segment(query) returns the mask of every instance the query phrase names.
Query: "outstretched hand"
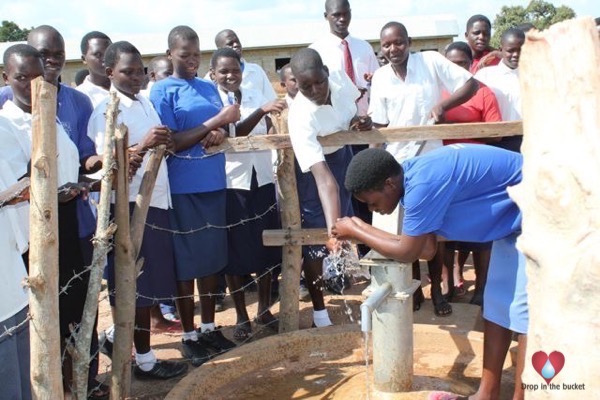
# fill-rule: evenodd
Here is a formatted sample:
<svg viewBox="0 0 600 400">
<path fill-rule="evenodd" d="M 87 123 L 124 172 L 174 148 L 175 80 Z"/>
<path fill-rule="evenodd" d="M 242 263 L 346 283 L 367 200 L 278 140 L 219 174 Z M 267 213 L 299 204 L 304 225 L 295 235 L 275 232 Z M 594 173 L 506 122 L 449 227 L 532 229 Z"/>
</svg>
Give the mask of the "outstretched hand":
<svg viewBox="0 0 600 400">
<path fill-rule="evenodd" d="M 332 229 L 332 234 L 336 239 L 341 240 L 346 240 L 353 239 L 358 225 L 354 219 L 349 217 L 338 218 Z"/>
<path fill-rule="evenodd" d="M 265 104 L 261 107 L 264 113 L 267 114 L 273 112 L 279 113 L 283 111 L 287 106 L 287 102 L 283 99 L 277 99 L 272 101 Z"/>
<path fill-rule="evenodd" d="M 85 182 L 75 183 L 70 182 L 63 185 L 58 188 L 58 203 L 66 203 L 72 200 L 78 196 L 82 196 L 82 198 L 86 199 L 88 195 L 89 191 L 89 184 Z"/>
<path fill-rule="evenodd" d="M 370 116 L 368 115 L 360 116 L 356 115 L 351 121 L 350 125 L 350 129 L 362 131 L 371 130 L 373 126 L 373 123 Z"/>
</svg>

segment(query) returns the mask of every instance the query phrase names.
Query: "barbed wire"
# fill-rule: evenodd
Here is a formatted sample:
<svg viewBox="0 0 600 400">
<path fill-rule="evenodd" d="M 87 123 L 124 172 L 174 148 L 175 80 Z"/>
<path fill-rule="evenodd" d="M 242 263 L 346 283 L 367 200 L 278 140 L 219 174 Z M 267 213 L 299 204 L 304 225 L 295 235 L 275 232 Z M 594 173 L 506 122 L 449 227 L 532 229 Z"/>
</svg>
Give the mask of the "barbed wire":
<svg viewBox="0 0 600 400">
<path fill-rule="evenodd" d="M 276 202 L 270 206 L 262 213 L 254 216 L 247 219 L 243 219 L 235 223 L 229 225 L 223 226 L 215 225 L 208 223 L 204 226 L 199 228 L 192 229 L 185 231 L 179 231 L 166 228 L 155 225 L 156 224 L 146 223 L 146 227 L 147 226 L 153 229 L 179 235 L 187 235 L 192 234 L 208 229 L 229 229 L 238 226 L 260 219 L 269 213 L 273 210 L 277 208 L 278 204 Z"/>
<path fill-rule="evenodd" d="M 8 336 L 12 336 L 17 330 L 29 322 L 32 318 L 30 314 L 28 313 L 25 319 L 16 325 L 12 327 L 8 328 L 4 324 L 3 327 L 4 331 L 0 334 L 0 340 L 1 342 L 3 338 Z"/>
</svg>

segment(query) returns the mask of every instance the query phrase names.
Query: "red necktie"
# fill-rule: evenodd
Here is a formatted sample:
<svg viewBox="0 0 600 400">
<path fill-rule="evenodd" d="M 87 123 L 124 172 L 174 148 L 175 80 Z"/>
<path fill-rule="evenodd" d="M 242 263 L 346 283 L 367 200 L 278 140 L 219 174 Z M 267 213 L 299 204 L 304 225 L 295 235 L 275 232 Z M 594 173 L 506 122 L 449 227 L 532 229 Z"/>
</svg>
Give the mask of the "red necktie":
<svg viewBox="0 0 600 400">
<path fill-rule="evenodd" d="M 344 65 L 344 69 L 346 73 L 353 83 L 355 83 L 355 79 L 352 58 L 348 43 L 344 38 L 341 42 L 343 47 Z"/>
</svg>

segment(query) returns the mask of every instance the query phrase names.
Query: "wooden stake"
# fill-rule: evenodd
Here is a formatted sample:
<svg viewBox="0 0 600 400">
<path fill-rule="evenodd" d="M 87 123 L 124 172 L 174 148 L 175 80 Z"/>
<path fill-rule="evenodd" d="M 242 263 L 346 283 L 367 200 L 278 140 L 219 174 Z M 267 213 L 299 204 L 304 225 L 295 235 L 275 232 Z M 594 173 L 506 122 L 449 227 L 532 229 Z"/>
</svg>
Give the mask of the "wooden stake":
<svg viewBox="0 0 600 400">
<path fill-rule="evenodd" d="M 598 375 L 600 368 L 600 324 L 600 256 L 600 111 L 600 43 L 594 22 L 590 17 L 557 23 L 546 31 L 528 34 L 520 59 L 520 77 L 525 134 L 522 149 L 524 160 L 522 183 L 509 191 L 523 212 L 522 234 L 518 240 L 518 246 L 527 258 L 529 326 L 523 383 L 539 385 L 537 390 L 526 390 L 526 397 L 532 399 L 587 399 L 600 398 Z M 548 354 L 556 351 L 564 354 L 564 366 L 552 381 L 559 389 L 552 389 L 532 366 L 532 355 L 540 350 Z"/>
<path fill-rule="evenodd" d="M 59 321 L 58 240 L 57 152 L 56 119 L 56 87 L 44 81 L 41 76 L 31 82 L 32 102 L 32 156 L 31 161 L 30 216 L 29 282 L 30 292 L 29 300 L 30 324 L 31 383 L 33 399 L 62 399 L 64 395 L 63 391 L 61 361 Z"/>
<path fill-rule="evenodd" d="M 106 112 L 106 124 L 103 153 L 102 179 L 99 203 L 97 209 L 97 226 L 95 235 L 93 240 L 94 248 L 87 295 L 80 328 L 75 339 L 75 349 L 70 348 L 74 364 L 75 398 L 81 400 L 87 399 L 88 372 L 89 368 L 91 338 L 98 308 L 99 294 L 101 290 L 101 284 L 104 268 L 107 258 L 107 254 L 111 247 L 110 243 L 116 229 L 116 225 L 110 223 L 110 207 L 115 164 L 114 145 L 115 128 L 118 112 L 119 99 L 116 92 L 111 92 Z"/>
<path fill-rule="evenodd" d="M 131 386 L 131 354 L 134 329 L 136 289 L 136 280 L 134 250 L 131 241 L 130 231 L 128 161 L 127 146 L 127 127 L 122 124 L 117 126 L 115 134 L 118 169 L 115 208 L 115 219 L 118 227 L 115 238 L 115 340 L 113 346 L 111 390 L 111 399 L 115 400 L 129 397 Z"/>
<path fill-rule="evenodd" d="M 299 290 L 302 256 L 301 245 L 295 244 L 293 245 L 284 245 L 282 249 L 282 270 L 280 312 L 280 328 L 278 332 L 282 333 L 299 330 Z M 289 147 L 278 151 L 277 180 L 277 186 L 282 228 L 288 231 L 294 231 L 301 229 L 301 221 L 299 201 L 296 181 L 293 150 Z M 274 126 L 287 130 L 287 124 L 279 121 Z"/>
<path fill-rule="evenodd" d="M 158 172 L 167 147 L 162 145 L 154 149 L 151 153 L 147 162 L 142 181 L 140 186 L 131 220 L 131 238 L 134 254 L 134 259 L 138 258 L 142 243 L 146 220 L 149 207 Z M 139 274 L 139 270 L 135 275 Z"/>
</svg>

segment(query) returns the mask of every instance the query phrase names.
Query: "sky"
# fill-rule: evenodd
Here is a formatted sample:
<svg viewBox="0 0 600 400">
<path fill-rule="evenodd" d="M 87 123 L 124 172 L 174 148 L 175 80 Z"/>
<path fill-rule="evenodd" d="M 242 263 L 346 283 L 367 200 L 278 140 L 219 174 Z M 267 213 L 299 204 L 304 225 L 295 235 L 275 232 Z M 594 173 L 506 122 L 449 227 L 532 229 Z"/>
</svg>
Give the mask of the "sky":
<svg viewBox="0 0 600 400">
<path fill-rule="evenodd" d="M 224 28 L 234 28 L 244 26 L 255 26 L 263 29 L 271 24 L 280 25 L 288 21 L 296 23 L 323 18 L 324 0 L 145 0 L 28 0 L 6 1 L 0 3 L 0 20 L 9 20 L 24 28 L 46 24 L 56 27 L 67 40 L 78 40 L 86 33 L 92 30 L 99 30 L 113 37 L 124 37 L 128 34 L 167 33 L 176 25 L 188 25 L 198 31 L 207 30 L 216 32 Z M 469 16 L 475 14 L 485 14 L 492 22 L 503 6 L 527 5 L 529 1 L 501 0 L 350 0 L 353 19 L 388 17 L 401 22 L 403 16 L 454 14 L 461 32 Z M 600 16 L 600 6 L 597 0 L 547 0 L 556 6 L 565 5 L 571 7 L 578 16 Z"/>
</svg>

